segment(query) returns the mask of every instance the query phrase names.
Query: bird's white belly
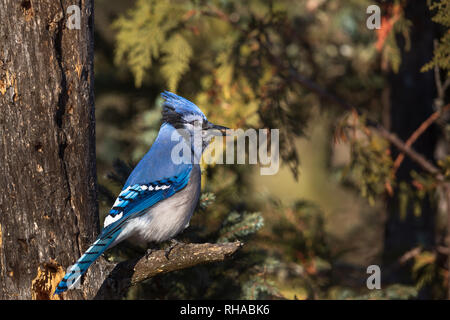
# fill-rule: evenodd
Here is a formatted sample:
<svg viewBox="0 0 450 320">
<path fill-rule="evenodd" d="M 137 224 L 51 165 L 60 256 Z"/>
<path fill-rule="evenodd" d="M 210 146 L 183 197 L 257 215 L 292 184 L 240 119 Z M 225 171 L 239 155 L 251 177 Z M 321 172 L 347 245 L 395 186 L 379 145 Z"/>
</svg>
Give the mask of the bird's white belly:
<svg viewBox="0 0 450 320">
<path fill-rule="evenodd" d="M 135 240 L 142 242 L 161 242 L 172 238 L 185 229 L 188 225 L 197 203 L 200 195 L 200 170 L 199 166 L 194 166 L 192 170 L 189 182 L 185 188 L 172 196 L 158 203 L 150 208 L 141 216 L 128 221 L 124 229 L 114 243 L 117 243 L 131 236 Z"/>
</svg>

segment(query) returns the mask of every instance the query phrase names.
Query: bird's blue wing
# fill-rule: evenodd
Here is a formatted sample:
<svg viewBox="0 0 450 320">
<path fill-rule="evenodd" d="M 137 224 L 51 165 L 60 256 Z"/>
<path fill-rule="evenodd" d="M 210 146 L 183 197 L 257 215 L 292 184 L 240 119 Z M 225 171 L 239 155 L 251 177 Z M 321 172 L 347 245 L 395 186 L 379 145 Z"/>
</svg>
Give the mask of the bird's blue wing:
<svg viewBox="0 0 450 320">
<path fill-rule="evenodd" d="M 113 234 L 123 226 L 125 222 L 131 218 L 138 216 L 146 210 L 160 201 L 171 196 L 185 187 L 188 183 L 192 169 L 192 165 L 187 165 L 179 175 L 165 178 L 147 183 L 143 184 L 135 184 L 128 186 L 121 192 L 109 213 L 105 218 L 105 226 L 99 238 L 103 239 Z"/>
</svg>

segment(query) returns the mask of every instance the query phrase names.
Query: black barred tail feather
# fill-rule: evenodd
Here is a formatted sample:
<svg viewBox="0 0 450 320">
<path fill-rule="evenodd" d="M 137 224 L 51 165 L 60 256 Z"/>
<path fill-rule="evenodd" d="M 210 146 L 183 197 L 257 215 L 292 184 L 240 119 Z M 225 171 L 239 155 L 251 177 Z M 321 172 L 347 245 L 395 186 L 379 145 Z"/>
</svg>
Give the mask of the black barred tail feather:
<svg viewBox="0 0 450 320">
<path fill-rule="evenodd" d="M 114 234 L 109 236 L 105 237 L 100 236 L 87 250 L 78 260 L 75 264 L 71 266 L 69 270 L 65 275 L 58 285 L 56 289 L 54 294 L 60 294 L 66 291 L 66 290 L 74 288 L 79 282 L 82 276 L 93 262 L 109 247 L 111 246 L 112 242 L 116 239 L 120 232 L 115 232 Z"/>
</svg>

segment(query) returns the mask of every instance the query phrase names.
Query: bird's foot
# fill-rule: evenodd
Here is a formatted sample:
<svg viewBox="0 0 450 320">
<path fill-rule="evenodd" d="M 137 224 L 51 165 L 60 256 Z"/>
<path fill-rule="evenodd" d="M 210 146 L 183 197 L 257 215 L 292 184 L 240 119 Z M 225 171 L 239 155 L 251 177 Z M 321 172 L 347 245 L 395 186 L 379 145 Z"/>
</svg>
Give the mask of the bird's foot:
<svg viewBox="0 0 450 320">
<path fill-rule="evenodd" d="M 167 260 L 169 260 L 169 256 L 171 252 L 176 246 L 184 244 L 184 243 L 178 241 L 174 239 L 172 239 L 171 238 L 169 247 L 165 250 L 165 256 Z"/>
<path fill-rule="evenodd" d="M 145 254 L 145 255 L 148 259 L 152 254 L 154 252 L 160 249 L 159 247 L 155 246 L 155 244 L 153 243 L 149 243 L 148 246 L 148 248 Z"/>
</svg>

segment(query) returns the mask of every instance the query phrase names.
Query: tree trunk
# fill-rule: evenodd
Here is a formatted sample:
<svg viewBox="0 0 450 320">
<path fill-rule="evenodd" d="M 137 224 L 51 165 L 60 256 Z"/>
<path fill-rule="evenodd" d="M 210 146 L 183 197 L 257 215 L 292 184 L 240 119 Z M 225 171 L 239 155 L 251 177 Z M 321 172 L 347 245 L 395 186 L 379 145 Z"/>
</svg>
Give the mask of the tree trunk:
<svg viewBox="0 0 450 320">
<path fill-rule="evenodd" d="M 402 48 L 402 62 L 399 72 L 390 76 L 391 131 L 397 134 L 405 142 L 418 126 L 433 113 L 433 101 L 436 95 L 434 80 L 432 72 L 421 73 L 420 70 L 423 65 L 431 60 L 433 52 L 433 24 L 430 16 L 430 12 L 425 1 L 408 1 L 405 10 L 406 18 L 412 21 L 412 26 L 410 32 L 410 38 L 411 47 L 409 51 L 404 50 L 405 44 L 401 35 L 398 39 L 400 48 Z M 386 265 L 392 265 L 401 255 L 417 246 L 421 246 L 425 249 L 435 246 L 435 224 L 436 212 L 427 199 L 422 202 L 420 215 L 414 215 L 412 201 L 409 202 L 405 216 L 400 213 L 398 191 L 396 196 L 388 200 L 388 216 L 385 229 L 384 254 L 383 260 Z M 436 134 L 433 127 L 428 130 L 414 143 L 413 148 L 428 159 L 433 159 L 436 145 Z M 411 181 L 410 171 L 422 172 L 421 168 L 406 156 L 397 173 L 398 181 Z M 391 282 L 411 283 L 410 266 L 406 266 L 392 274 L 384 281 Z M 398 155 L 394 153 L 394 158 Z"/>
<path fill-rule="evenodd" d="M 98 211 L 96 197 L 95 133 L 93 82 L 93 0 L 71 1 L 38 1 L 0 0 L 0 126 L 0 245 L 0 299 L 40 299 L 59 298 L 52 294 L 58 281 L 64 274 L 68 266 L 76 261 L 93 240 L 98 231 Z M 81 9 L 81 29 L 67 29 L 67 7 L 76 3 Z M 82 285 L 83 290 L 71 291 L 66 297 L 77 299 L 95 295 L 89 291 L 90 286 Z M 98 264 L 88 271 L 87 281 L 100 282 L 103 278 Z"/>
</svg>

